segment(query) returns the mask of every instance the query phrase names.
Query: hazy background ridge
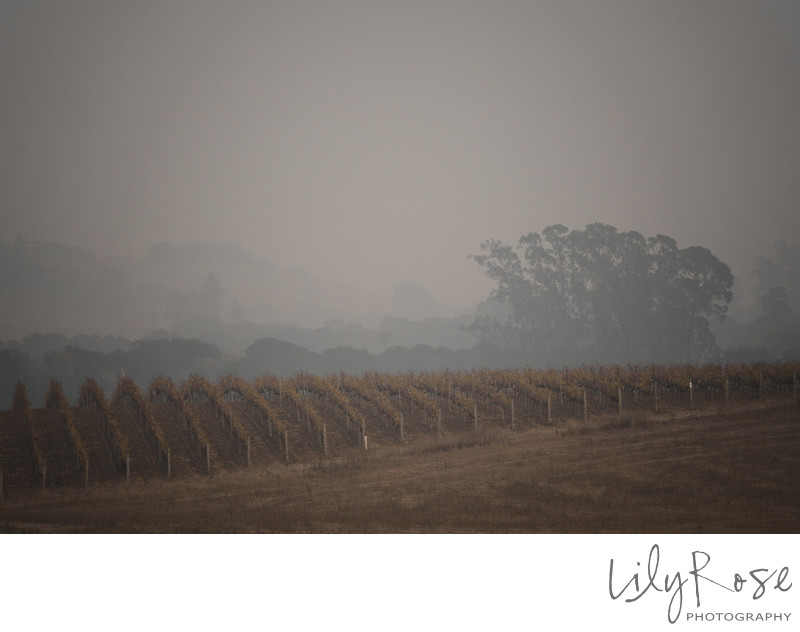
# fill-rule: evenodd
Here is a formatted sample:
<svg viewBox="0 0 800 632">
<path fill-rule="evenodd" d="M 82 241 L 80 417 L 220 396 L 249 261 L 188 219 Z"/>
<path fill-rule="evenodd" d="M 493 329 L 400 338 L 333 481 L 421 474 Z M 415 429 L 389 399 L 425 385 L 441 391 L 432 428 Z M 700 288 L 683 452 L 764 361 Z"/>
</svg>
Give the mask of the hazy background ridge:
<svg viewBox="0 0 800 632">
<path fill-rule="evenodd" d="M 648 235 L 673 235 L 683 247 L 703 244 L 731 266 L 746 298 L 752 261 L 788 235 L 800 235 L 800 34 L 797 3 L 782 0 L 645 2 L 623 0 L 548 2 L 191 2 L 7 1 L 0 3 L 0 80 L 4 97 L 0 117 L 0 236 L 72 244 L 106 257 L 146 258 L 151 243 L 238 243 L 254 257 L 358 289 L 348 297 L 357 312 L 370 292 L 386 296 L 406 280 L 428 289 L 446 314 L 457 314 L 486 297 L 490 284 L 465 257 L 491 236 L 508 242 L 557 222 L 576 228 L 597 220 Z"/>
<path fill-rule="evenodd" d="M 408 281 L 381 293 L 326 280 L 300 268 L 283 268 L 269 260 L 256 258 L 248 251 L 236 244 L 153 244 L 146 259 L 99 257 L 87 249 L 19 238 L 14 243 L 0 242 L 0 312 L 0 340 L 26 337 L 37 332 L 42 334 L 122 336 L 133 338 L 176 336 L 209 338 L 226 350 L 241 351 L 258 337 L 273 335 L 296 341 L 318 351 L 343 344 L 378 352 L 392 345 L 424 342 L 442 344 L 455 348 L 470 347 L 477 339 L 460 330 L 460 323 L 468 324 L 472 309 L 463 314 L 448 313 L 424 287 Z M 215 338 L 227 329 L 229 338 Z M 427 322 L 428 331 L 418 325 L 421 320 Z M 317 342 L 309 333 L 317 330 Z M 325 330 L 337 333 L 325 336 Z"/>
</svg>

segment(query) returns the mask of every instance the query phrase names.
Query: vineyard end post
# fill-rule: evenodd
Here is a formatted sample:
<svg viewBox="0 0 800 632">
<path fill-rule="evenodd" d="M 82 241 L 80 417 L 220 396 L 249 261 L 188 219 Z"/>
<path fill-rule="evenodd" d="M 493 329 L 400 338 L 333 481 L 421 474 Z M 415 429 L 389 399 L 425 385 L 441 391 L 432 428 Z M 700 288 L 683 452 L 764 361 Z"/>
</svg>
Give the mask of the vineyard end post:
<svg viewBox="0 0 800 632">
<path fill-rule="evenodd" d="M 659 394 L 658 381 L 654 381 L 654 404 L 655 412 L 658 413 L 659 411 Z"/>
<path fill-rule="evenodd" d="M 583 390 L 583 418 L 584 422 L 586 422 L 588 418 L 588 412 L 587 393 L 585 387 Z"/>
</svg>

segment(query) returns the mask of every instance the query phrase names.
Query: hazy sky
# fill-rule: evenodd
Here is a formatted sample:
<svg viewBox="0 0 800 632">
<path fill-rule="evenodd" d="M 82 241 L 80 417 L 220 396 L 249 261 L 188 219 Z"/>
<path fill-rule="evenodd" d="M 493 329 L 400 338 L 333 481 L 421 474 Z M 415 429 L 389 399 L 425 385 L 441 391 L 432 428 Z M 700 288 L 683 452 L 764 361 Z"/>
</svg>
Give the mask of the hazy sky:
<svg viewBox="0 0 800 632">
<path fill-rule="evenodd" d="M 374 1 L 266 2 L 0 0 L 0 239 L 41 239 L 89 248 L 102 255 L 120 253 L 142 257 L 153 242 L 233 241 L 284 266 L 296 265 L 333 280 L 388 291 L 407 279 L 428 287 L 440 301 L 459 305 L 484 298 L 491 286 L 468 256 L 488 237 L 512 241 L 557 222 L 576 229 L 596 220 L 650 236 L 660 232 L 676 237 L 680 246 L 706 245 L 740 275 L 748 275 L 754 256 L 770 253 L 777 239 L 800 242 L 800 3 L 788 0 L 585 1 Z"/>
</svg>

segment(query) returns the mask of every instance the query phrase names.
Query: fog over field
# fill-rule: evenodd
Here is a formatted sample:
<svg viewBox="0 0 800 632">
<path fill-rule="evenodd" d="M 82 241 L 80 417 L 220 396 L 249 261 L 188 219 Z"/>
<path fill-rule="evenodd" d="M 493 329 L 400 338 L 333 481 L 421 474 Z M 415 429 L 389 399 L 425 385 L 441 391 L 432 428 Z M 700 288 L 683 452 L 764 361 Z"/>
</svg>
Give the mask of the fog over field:
<svg viewBox="0 0 800 632">
<path fill-rule="evenodd" d="M 2 315 L 0 339 L 41 331 L 137 335 L 170 325 L 167 302 L 173 292 L 172 315 L 199 293 L 212 270 L 225 290 L 224 318 L 315 327 L 332 318 L 376 326 L 385 316 L 458 318 L 487 297 L 493 285 L 470 256 L 490 237 L 510 243 L 558 222 L 576 230 L 597 221 L 650 237 L 661 233 L 676 238 L 679 247 L 704 246 L 730 266 L 736 279 L 734 305 L 758 307 L 751 270 L 756 256 L 773 256 L 776 241 L 796 243 L 800 230 L 800 11 L 794 1 L 748 1 L 382 2 L 192 2 L 4 1 L 0 3 L 0 238 L 6 250 L 39 242 L 63 244 L 84 262 L 64 267 L 87 279 L 37 279 L 33 270 L 4 270 L 2 293 L 16 296 Z M 214 265 L 172 262 L 167 277 L 153 262 L 177 251 L 153 245 L 232 244 Z M 76 305 L 37 311 L 43 286 Z M 85 319 L 85 305 L 96 305 L 97 323 Z"/>
</svg>

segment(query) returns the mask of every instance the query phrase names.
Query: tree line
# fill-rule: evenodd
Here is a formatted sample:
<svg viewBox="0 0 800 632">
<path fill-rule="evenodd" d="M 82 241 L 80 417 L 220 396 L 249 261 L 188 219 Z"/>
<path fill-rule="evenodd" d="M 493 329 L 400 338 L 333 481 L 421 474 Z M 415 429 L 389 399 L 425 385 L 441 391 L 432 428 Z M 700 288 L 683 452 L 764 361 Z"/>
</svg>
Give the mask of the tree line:
<svg viewBox="0 0 800 632">
<path fill-rule="evenodd" d="M 495 311 L 485 308 L 468 328 L 483 342 L 519 350 L 538 362 L 556 365 L 583 363 L 653 363 L 718 361 L 724 356 L 712 330 L 712 324 L 724 322 L 732 296 L 734 279 L 729 266 L 717 258 L 709 249 L 698 246 L 679 248 L 674 238 L 662 235 L 647 238 L 635 231 L 621 232 L 611 225 L 593 223 L 578 231 L 559 224 L 522 236 L 514 246 L 495 240 L 485 241 L 473 259 L 496 284 L 489 297 Z M 800 328 L 792 317 L 788 285 L 797 301 L 797 273 L 800 269 L 798 250 L 780 243 L 777 262 L 761 257 L 756 261 L 762 312 L 757 324 L 765 334 L 780 334 L 775 347 L 797 344 Z"/>
<path fill-rule="evenodd" d="M 452 350 L 445 347 L 420 344 L 412 347 L 396 346 L 377 354 L 347 346 L 340 346 L 321 352 L 312 351 L 302 346 L 273 338 L 262 338 L 250 345 L 242 356 L 226 355 L 215 345 L 200 340 L 174 339 L 136 341 L 126 350 L 104 351 L 90 350 L 71 345 L 36 356 L 17 348 L 0 349 L 0 409 L 9 409 L 16 384 L 20 381 L 26 385 L 32 406 L 40 408 L 52 379 L 60 382 L 68 398 L 74 405 L 81 385 L 86 377 L 93 377 L 107 393 L 113 391 L 120 376 L 131 377 L 137 384 L 147 384 L 160 375 L 168 376 L 178 384 L 195 373 L 214 381 L 227 374 L 234 374 L 249 380 L 268 374 L 288 378 L 302 371 L 323 376 L 343 372 L 356 375 L 369 371 L 396 373 L 415 371 L 470 370 L 478 367 L 487 368 L 526 367 L 525 358 L 514 356 L 492 346 L 479 344 L 472 349 Z"/>
<path fill-rule="evenodd" d="M 673 238 L 663 235 L 647 238 L 636 232 L 621 232 L 609 225 L 591 224 L 577 231 L 558 224 L 524 236 L 513 246 L 494 240 L 485 241 L 473 259 L 496 284 L 488 299 L 463 327 L 480 341 L 474 347 L 455 350 L 436 344 L 397 345 L 373 354 L 350 343 L 370 339 L 370 335 L 407 342 L 412 339 L 456 340 L 451 331 L 461 326 L 457 321 L 437 322 L 388 319 L 385 330 L 376 333 L 340 324 L 313 330 L 278 329 L 264 336 L 265 326 L 251 328 L 255 341 L 234 352 L 204 335 L 202 340 L 164 331 L 149 339 L 133 342 L 118 336 L 78 336 L 70 338 L 56 334 L 30 335 L 21 342 L 0 343 L 0 398 L 10 396 L 18 379 L 28 386 L 34 406 L 41 402 L 52 378 L 60 381 L 71 399 L 86 377 L 94 377 L 105 389 L 112 389 L 123 371 L 142 384 L 164 374 L 179 382 L 196 372 L 213 380 L 228 372 L 250 379 L 267 373 L 289 377 L 300 371 L 319 374 L 459 370 L 487 368 L 561 367 L 588 364 L 662 364 L 676 362 L 744 362 L 800 359 L 800 249 L 782 242 L 776 245 L 776 256 L 756 258 L 753 269 L 758 281 L 759 311 L 750 322 L 739 323 L 727 318 L 734 280 L 729 267 L 704 247 L 679 248 Z M 209 277 L 199 292 L 191 298 L 216 311 L 222 290 L 217 279 Z M 321 352 L 302 346 L 314 342 Z M 209 323 L 222 328 L 221 322 L 209 317 Z M 725 337 L 721 346 L 714 331 Z M 174 309 L 182 307 L 178 296 Z"/>
</svg>

